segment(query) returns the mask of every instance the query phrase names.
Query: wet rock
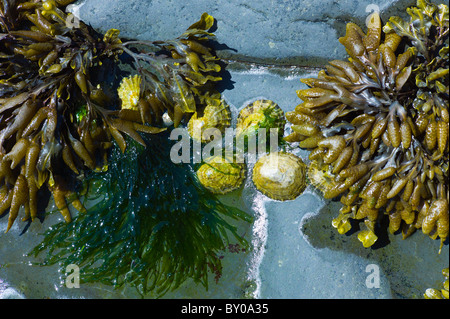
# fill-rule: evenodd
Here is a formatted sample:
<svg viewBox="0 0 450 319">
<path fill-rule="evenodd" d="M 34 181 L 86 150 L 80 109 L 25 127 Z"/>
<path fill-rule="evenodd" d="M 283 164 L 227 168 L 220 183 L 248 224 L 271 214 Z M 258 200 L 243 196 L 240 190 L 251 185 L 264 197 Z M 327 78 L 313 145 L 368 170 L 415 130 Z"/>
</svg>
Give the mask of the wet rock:
<svg viewBox="0 0 450 319">
<path fill-rule="evenodd" d="M 189 1 L 161 0 L 110 0 L 106 1 L 92 0 L 84 0 L 72 8 L 73 12 L 77 13 L 83 21 L 90 23 L 94 28 L 104 32 L 110 28 L 116 28 L 122 31 L 120 36 L 144 40 L 168 39 L 178 36 L 190 25 L 200 17 L 203 12 L 207 12 L 215 17 L 217 21 L 216 37 L 219 43 L 218 48 L 230 48 L 219 52 L 220 57 L 246 61 L 301 65 L 308 64 L 322 65 L 325 61 L 342 58 L 346 55 L 344 48 L 338 44 L 338 37 L 343 35 L 346 23 L 350 21 L 363 25 L 368 14 L 375 10 L 380 11 L 381 17 L 386 19 L 392 14 L 402 14 L 406 5 L 411 5 L 411 1 L 401 0 L 397 1 L 385 0 L 345 0 L 341 1 L 329 0 L 318 1 L 302 0 L 267 0 L 257 1 L 227 0 L 209 1 L 205 0 Z"/>
</svg>

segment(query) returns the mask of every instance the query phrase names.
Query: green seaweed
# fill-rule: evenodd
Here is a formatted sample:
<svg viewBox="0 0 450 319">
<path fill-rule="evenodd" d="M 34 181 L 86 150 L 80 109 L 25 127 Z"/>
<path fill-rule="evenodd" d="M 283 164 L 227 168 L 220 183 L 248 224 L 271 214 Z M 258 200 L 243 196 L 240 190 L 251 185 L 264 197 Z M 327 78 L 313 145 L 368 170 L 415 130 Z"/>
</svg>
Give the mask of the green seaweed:
<svg viewBox="0 0 450 319">
<path fill-rule="evenodd" d="M 130 139 L 125 153 L 120 152 L 119 147 L 113 147 L 110 157 L 109 166 L 107 172 L 93 172 L 86 176 L 85 182 L 88 192 L 87 199 L 99 201 L 85 213 L 77 215 L 70 224 L 62 222 L 51 227 L 45 234 L 44 240 L 30 252 L 34 257 L 46 251 L 42 265 L 50 265 L 58 263 L 64 268 L 68 265 L 75 264 L 80 267 L 80 282 L 98 282 L 119 287 L 125 283 L 135 287 L 143 294 L 150 292 L 161 298 L 167 291 L 178 288 L 186 279 L 190 278 L 208 288 L 208 272 L 216 272 L 216 278 L 221 276 L 217 273 L 223 268 L 218 253 L 234 240 L 244 248 L 248 248 L 248 243 L 238 232 L 237 228 L 231 224 L 231 220 L 251 222 L 252 217 L 239 209 L 224 205 L 212 194 L 200 185 L 190 164 L 174 164 L 170 159 L 171 142 L 167 133 L 150 136 L 144 136 L 147 146 L 143 147 Z"/>
</svg>

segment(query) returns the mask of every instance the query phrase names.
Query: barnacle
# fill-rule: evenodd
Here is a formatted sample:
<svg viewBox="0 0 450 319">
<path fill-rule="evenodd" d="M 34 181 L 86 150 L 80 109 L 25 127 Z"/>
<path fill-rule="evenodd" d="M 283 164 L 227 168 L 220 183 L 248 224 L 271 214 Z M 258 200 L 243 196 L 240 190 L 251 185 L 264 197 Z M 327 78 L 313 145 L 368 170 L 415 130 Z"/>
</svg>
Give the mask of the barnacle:
<svg viewBox="0 0 450 319">
<path fill-rule="evenodd" d="M 448 92 L 449 84 L 448 35 L 449 29 L 448 8 L 445 4 L 437 5 L 419 0 L 416 7 L 408 8 L 409 22 L 392 16 L 383 28 L 378 13 L 373 13 L 368 20 L 368 29 L 366 33 L 356 24 L 348 22 L 345 36 L 339 39 L 350 56 L 348 61 L 331 60 L 324 70 L 320 71 L 317 78 L 310 78 L 301 80 L 310 87 L 296 92 L 303 101 L 291 112 L 287 112 L 286 117 L 292 124 L 293 133 L 285 138 L 288 142 L 298 142 L 299 146 L 310 150 L 310 179 L 323 193 L 325 198 L 339 198 L 343 206 L 332 224 L 342 234 L 351 229 L 349 219 L 364 221 L 365 228 L 357 236 L 366 248 L 372 245 L 378 240 L 375 226 L 386 214 L 389 220 L 389 229 L 391 233 L 401 230 L 405 239 L 418 228 L 435 240 L 439 236 L 442 245 L 448 236 L 449 222 L 448 156 L 449 152 L 448 133 Z"/>
<path fill-rule="evenodd" d="M 446 268 L 442 270 L 442 276 L 443 274 L 445 280 L 442 284 L 442 288 L 439 290 L 440 289 L 430 288 L 426 289 L 424 296 L 425 299 L 449 299 L 449 268 Z"/>
<path fill-rule="evenodd" d="M 293 154 L 284 152 L 272 152 L 263 156 L 255 163 L 252 174 L 252 179 L 256 188 L 265 195 L 273 199 L 282 201 L 295 199 L 297 197 L 303 192 L 306 186 L 306 167 L 301 158 Z"/>
<path fill-rule="evenodd" d="M 246 175 L 246 168 L 244 163 L 238 163 L 234 160 L 217 154 L 216 156 L 206 159 L 204 164 L 200 166 L 196 173 L 201 184 L 207 189 L 216 194 L 224 194 L 237 189 L 242 185 Z"/>
<path fill-rule="evenodd" d="M 216 130 L 222 134 L 224 133 L 226 128 L 230 127 L 231 123 L 231 111 L 229 106 L 223 99 L 213 98 L 209 98 L 206 106 L 203 111 L 203 116 L 199 116 L 197 111 L 194 113 L 190 119 L 187 125 L 188 130 L 191 137 L 199 141 L 206 143 L 210 141 Z"/>
</svg>

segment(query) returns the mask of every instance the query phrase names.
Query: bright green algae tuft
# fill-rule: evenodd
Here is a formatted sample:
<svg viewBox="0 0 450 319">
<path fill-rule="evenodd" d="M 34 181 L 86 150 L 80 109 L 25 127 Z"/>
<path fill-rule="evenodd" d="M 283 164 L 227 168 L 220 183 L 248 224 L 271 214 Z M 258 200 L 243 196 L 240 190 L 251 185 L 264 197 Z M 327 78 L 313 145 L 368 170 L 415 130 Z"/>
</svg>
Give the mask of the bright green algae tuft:
<svg viewBox="0 0 450 319">
<path fill-rule="evenodd" d="M 84 214 L 80 214 L 69 224 L 62 222 L 56 225 L 46 232 L 44 240 L 32 250 L 31 254 L 35 256 L 46 251 L 43 265 L 60 263 L 64 270 L 67 265 L 75 264 L 80 267 L 80 282 L 99 282 L 118 287 L 126 283 L 137 288 L 143 294 L 150 292 L 160 296 L 177 287 L 190 277 L 208 288 L 208 272 L 216 272 L 221 270 L 220 250 L 234 241 L 248 249 L 248 244 L 231 223 L 232 219 L 251 222 L 252 217 L 239 209 L 224 205 L 212 194 L 200 185 L 190 164 L 174 164 L 170 159 L 171 142 L 165 133 L 146 138 L 146 148 L 129 140 L 129 146 L 123 155 L 117 146 L 112 149 L 108 170 L 104 172 L 93 172 L 85 179 L 88 190 L 88 199 L 102 199 Z"/>
</svg>

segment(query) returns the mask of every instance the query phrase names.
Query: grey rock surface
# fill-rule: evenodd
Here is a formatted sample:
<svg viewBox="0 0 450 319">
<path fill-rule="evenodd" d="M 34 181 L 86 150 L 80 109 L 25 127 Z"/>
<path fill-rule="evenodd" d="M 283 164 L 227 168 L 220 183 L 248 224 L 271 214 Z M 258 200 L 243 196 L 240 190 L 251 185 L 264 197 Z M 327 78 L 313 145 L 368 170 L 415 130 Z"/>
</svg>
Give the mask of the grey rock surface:
<svg viewBox="0 0 450 319">
<path fill-rule="evenodd" d="M 249 175 L 243 192 L 244 204 L 255 213 L 253 236 L 258 240 L 254 246 L 255 252 L 253 258 L 258 261 L 257 270 L 257 280 L 258 288 L 256 296 L 261 298 L 340 299 L 361 299 L 421 298 L 425 290 L 432 285 L 439 286 L 443 280 L 441 270 L 448 266 L 449 254 L 448 243 L 438 255 L 440 240 L 432 240 L 419 231 L 403 241 L 401 234 L 392 235 L 386 234 L 375 247 L 367 249 L 363 247 L 357 238 L 357 233 L 341 235 L 331 226 L 331 220 L 337 216 L 342 204 L 338 201 L 324 200 L 320 193 L 309 185 L 302 195 L 293 201 L 281 202 L 269 200 L 255 190 Z M 299 79 L 317 76 L 314 70 L 302 72 L 298 69 L 270 69 L 263 67 L 254 67 L 246 70 L 230 71 L 234 87 L 223 92 L 224 99 L 238 111 L 257 98 L 272 99 L 286 112 L 293 110 L 300 100 L 295 94 L 295 90 L 307 88 Z M 370 275 L 375 269 L 379 275 L 379 285 L 370 286 Z M 309 152 L 297 149 L 292 151 L 307 163 Z M 250 264 L 250 278 L 254 265 Z M 261 244 L 264 248 L 259 251 L 257 246 Z"/>
<path fill-rule="evenodd" d="M 269 62 L 279 64 L 323 64 L 323 61 L 345 57 L 345 51 L 336 39 L 345 33 L 345 24 L 350 21 L 363 25 L 368 14 L 375 10 L 380 11 L 381 17 L 387 19 L 392 13 L 403 14 L 405 6 L 413 4 L 413 1 L 401 0 L 345 0 L 341 1 L 331 0 L 312 1 L 308 0 L 268 0 L 258 1 L 224 0 L 213 1 L 207 0 L 111 0 L 107 1 L 85 0 L 71 10 L 78 14 L 82 20 L 88 22 L 95 28 L 104 32 L 111 28 L 119 29 L 122 36 L 142 40 L 169 39 L 180 35 L 189 25 L 198 20 L 203 12 L 207 12 L 217 19 L 216 35 L 218 43 L 228 46 L 230 50 L 223 50 L 219 52 L 222 57 L 257 62 Z"/>
</svg>

